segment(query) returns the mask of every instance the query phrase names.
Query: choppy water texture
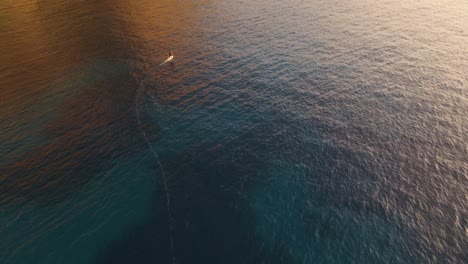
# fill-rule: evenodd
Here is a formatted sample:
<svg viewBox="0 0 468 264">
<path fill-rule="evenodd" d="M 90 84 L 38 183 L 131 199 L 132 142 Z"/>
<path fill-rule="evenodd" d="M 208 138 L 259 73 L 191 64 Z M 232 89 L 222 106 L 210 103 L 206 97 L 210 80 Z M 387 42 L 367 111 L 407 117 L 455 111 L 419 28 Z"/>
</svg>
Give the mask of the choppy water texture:
<svg viewBox="0 0 468 264">
<path fill-rule="evenodd" d="M 190 1 L 186 0 L 128 1 L 2 0 L 0 8 L 0 263 L 174 263 L 341 263 L 468 263 L 468 1 L 413 1 L 329 0 Z M 166 194 L 161 169 L 143 135 L 147 137 L 159 158 L 168 181 Z M 174 61 L 158 67 L 171 49 L 176 53 Z M 171 254 L 170 237 L 175 243 Z M 168 218 L 167 197 L 171 203 Z"/>
</svg>

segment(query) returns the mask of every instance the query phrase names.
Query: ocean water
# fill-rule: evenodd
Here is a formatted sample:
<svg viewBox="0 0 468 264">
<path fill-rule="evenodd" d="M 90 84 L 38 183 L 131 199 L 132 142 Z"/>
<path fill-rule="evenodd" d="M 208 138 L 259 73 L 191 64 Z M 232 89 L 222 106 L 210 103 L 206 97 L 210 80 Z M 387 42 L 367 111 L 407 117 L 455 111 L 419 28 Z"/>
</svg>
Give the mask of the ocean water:
<svg viewBox="0 0 468 264">
<path fill-rule="evenodd" d="M 461 0 L 374 1 L 370 0 L 294 0 L 222 1 L 156 0 L 128 1 L 2 0 L 0 9 L 0 264 L 45 263 L 97 263 L 269 263 L 276 264 L 337 263 L 468 263 L 468 1 Z M 171 49 L 176 55 L 172 62 L 159 66 Z"/>
</svg>

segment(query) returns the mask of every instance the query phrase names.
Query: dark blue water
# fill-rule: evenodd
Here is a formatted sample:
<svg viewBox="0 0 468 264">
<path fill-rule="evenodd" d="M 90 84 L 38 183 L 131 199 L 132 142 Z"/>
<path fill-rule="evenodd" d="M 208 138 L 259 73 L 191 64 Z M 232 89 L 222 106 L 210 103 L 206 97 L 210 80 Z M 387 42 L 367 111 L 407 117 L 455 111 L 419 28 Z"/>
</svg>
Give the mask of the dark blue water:
<svg viewBox="0 0 468 264">
<path fill-rule="evenodd" d="M 0 263 L 283 263 L 468 263 L 468 45 L 468 3 L 464 1 L 281 1 L 271 0 L 249 1 L 117 1 L 1 1 L 0 6 L 0 230 Z M 159 67 L 170 49 L 175 52 L 175 60 Z"/>
</svg>

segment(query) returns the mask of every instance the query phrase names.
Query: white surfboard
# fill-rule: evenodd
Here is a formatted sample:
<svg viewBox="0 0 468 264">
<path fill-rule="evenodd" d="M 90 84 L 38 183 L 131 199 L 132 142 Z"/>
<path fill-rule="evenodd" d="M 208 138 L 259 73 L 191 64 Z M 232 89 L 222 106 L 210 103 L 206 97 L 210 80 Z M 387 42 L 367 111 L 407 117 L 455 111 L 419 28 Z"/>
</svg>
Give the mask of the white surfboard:
<svg viewBox="0 0 468 264">
<path fill-rule="evenodd" d="M 173 60 L 174 56 L 172 55 L 170 55 L 167 59 L 160 64 L 160 66 L 172 60 Z"/>
</svg>

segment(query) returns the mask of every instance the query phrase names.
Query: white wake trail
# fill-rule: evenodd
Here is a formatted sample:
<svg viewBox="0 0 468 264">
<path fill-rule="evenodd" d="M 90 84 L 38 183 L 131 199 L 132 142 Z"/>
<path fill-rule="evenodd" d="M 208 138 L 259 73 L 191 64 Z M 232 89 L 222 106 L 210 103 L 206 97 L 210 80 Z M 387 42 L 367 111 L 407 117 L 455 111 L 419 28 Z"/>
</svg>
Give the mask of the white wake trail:
<svg viewBox="0 0 468 264">
<path fill-rule="evenodd" d="M 147 144 L 148 144 L 149 148 L 156 160 L 161 172 L 165 194 L 167 211 L 168 221 L 169 235 L 170 245 L 170 249 L 172 257 L 172 263 L 176 264 L 175 250 L 174 243 L 174 233 L 175 229 L 172 216 L 171 209 L 171 201 L 169 189 L 168 184 L 167 175 L 163 167 L 158 154 L 156 150 L 153 146 L 148 137 L 142 125 L 140 117 L 139 108 L 139 100 L 140 90 L 145 86 L 140 84 L 139 84 L 136 92 L 135 101 L 135 111 L 138 124 L 139 128 L 143 135 Z M 173 55 L 167 59 L 161 65 L 168 61 L 172 60 Z M 159 74 L 159 66 L 157 71 Z"/>
</svg>

